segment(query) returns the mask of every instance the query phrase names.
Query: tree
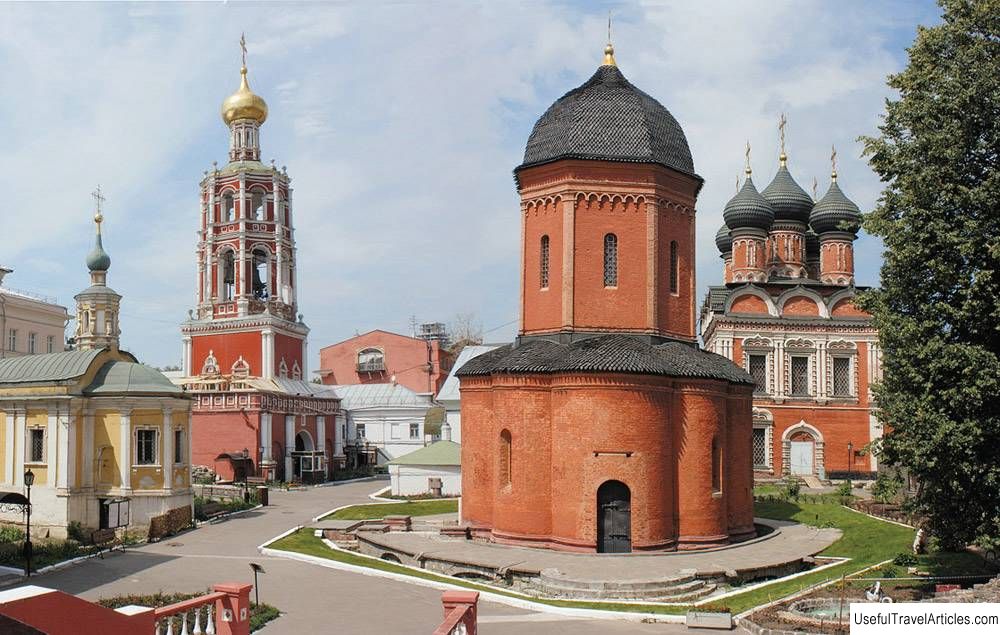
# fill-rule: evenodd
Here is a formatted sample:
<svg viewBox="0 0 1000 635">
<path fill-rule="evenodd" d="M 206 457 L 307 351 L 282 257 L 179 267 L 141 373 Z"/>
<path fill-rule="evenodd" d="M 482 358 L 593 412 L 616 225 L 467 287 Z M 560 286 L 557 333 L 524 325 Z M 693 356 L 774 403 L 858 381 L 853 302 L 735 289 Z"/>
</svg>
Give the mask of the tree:
<svg viewBox="0 0 1000 635">
<path fill-rule="evenodd" d="M 456 354 L 460 352 L 465 346 L 482 344 L 483 338 L 483 326 L 476 313 L 458 313 L 454 317 L 449 325 L 449 334 L 451 342 L 450 351 Z"/>
<path fill-rule="evenodd" d="M 913 505 L 928 518 L 929 528 L 946 547 L 954 548 L 976 541 L 987 543 L 1000 537 L 1000 266 L 1000 0 L 940 0 L 944 21 L 938 26 L 919 28 L 905 69 L 887 80 L 899 98 L 887 100 L 879 137 L 863 138 L 867 158 L 886 185 L 875 210 L 864 219 L 867 232 L 882 237 L 886 246 L 881 288 L 863 295 L 860 304 L 873 315 L 883 354 L 883 379 L 874 389 L 877 415 L 889 428 L 882 451 L 885 462 L 906 468 L 921 483 Z"/>
</svg>

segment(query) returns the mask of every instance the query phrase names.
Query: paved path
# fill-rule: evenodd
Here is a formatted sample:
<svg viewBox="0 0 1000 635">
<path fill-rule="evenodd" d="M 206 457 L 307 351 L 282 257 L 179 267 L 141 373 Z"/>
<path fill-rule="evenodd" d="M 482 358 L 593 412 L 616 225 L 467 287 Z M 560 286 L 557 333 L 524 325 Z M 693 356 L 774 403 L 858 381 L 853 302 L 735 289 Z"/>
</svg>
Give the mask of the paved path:
<svg viewBox="0 0 1000 635">
<path fill-rule="evenodd" d="M 796 561 L 824 550 L 841 536 L 841 530 L 829 528 L 821 529 L 794 523 L 756 519 L 760 523 L 778 526 L 779 530 L 753 542 L 710 551 L 696 552 L 675 552 L 654 554 L 610 555 L 577 554 L 538 549 L 504 546 L 445 537 L 427 532 L 364 533 L 365 541 L 409 553 L 456 563 L 466 563 L 498 569 L 515 566 L 521 570 L 541 571 L 545 569 L 557 569 L 568 579 L 584 581 L 628 580 L 635 581 L 655 580 L 680 575 L 682 571 L 694 571 L 702 575 L 767 568 Z"/>
<path fill-rule="evenodd" d="M 314 516 L 340 505 L 368 502 L 367 495 L 383 485 L 369 481 L 290 492 L 271 491 L 272 506 L 215 524 L 206 526 L 159 543 L 147 545 L 32 578 L 34 584 L 58 589 L 93 600 L 126 593 L 146 593 L 158 591 L 197 592 L 219 581 L 253 581 L 248 562 L 260 562 L 268 573 L 260 577 L 260 599 L 279 608 L 284 614 L 261 632 L 267 635 L 306 634 L 366 635 L 372 633 L 429 635 L 443 618 L 439 590 L 281 559 L 259 556 L 256 546 L 294 526 L 308 524 Z M 572 619 L 524 610 L 484 601 L 480 603 L 480 631 L 485 635 L 524 633 L 583 635 L 603 633 L 688 633 L 684 626 L 671 624 L 642 624 L 620 621 Z"/>
</svg>

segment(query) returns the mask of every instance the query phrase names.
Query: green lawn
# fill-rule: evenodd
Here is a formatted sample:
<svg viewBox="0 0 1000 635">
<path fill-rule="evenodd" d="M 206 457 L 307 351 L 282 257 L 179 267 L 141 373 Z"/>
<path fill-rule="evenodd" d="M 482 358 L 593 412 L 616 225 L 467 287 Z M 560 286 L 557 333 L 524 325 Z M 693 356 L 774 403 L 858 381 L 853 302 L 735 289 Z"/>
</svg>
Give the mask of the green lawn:
<svg viewBox="0 0 1000 635">
<path fill-rule="evenodd" d="M 755 516 L 783 520 L 792 520 L 818 527 L 838 527 L 844 536 L 819 555 L 851 558 L 850 562 L 719 600 L 735 614 L 818 583 L 839 578 L 909 551 L 913 536 L 913 529 L 871 518 L 830 502 L 804 502 L 758 501 L 755 506 Z M 347 563 L 514 597 L 524 597 L 503 589 L 427 572 L 328 548 L 308 527 L 270 544 L 271 548 L 296 552 Z M 963 572 L 978 574 L 984 570 L 983 561 L 971 554 L 934 554 L 921 557 L 920 567 L 930 569 L 934 575 L 953 575 Z M 663 614 L 683 614 L 688 608 L 681 606 L 655 605 L 638 606 L 620 603 L 537 599 L 540 603 L 554 606 Z M 340 512 L 349 512 L 352 519 L 379 517 L 387 513 L 403 513 L 419 515 L 411 511 L 386 512 L 384 508 L 411 508 L 429 503 L 440 505 L 457 501 L 422 501 L 395 505 L 368 505 L 348 508 L 331 516 L 342 518 Z M 373 513 L 369 508 L 383 508 Z M 443 511 L 426 511 L 427 515 Z"/>
<path fill-rule="evenodd" d="M 325 516 L 319 520 L 351 520 L 378 519 L 390 515 L 422 516 L 451 513 L 458 513 L 458 500 L 425 500 L 395 503 L 359 505 L 345 508 Z"/>
</svg>

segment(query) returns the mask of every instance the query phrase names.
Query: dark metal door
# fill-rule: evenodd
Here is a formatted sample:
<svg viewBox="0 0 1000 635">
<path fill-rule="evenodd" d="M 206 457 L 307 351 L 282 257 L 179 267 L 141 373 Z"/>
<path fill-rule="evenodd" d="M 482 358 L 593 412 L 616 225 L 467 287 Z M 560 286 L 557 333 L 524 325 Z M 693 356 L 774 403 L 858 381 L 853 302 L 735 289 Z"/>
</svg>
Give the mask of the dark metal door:
<svg viewBox="0 0 1000 635">
<path fill-rule="evenodd" d="M 626 485 L 618 481 L 606 481 L 599 489 L 597 494 L 598 516 L 598 540 L 597 549 L 599 553 L 631 553 L 630 500 L 630 490 Z"/>
</svg>

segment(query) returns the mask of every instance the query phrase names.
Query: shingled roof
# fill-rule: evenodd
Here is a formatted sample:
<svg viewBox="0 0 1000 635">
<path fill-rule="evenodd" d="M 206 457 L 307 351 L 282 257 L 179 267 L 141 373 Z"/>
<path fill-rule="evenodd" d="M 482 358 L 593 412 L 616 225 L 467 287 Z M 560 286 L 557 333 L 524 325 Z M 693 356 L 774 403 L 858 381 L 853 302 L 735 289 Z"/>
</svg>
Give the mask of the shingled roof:
<svg viewBox="0 0 1000 635">
<path fill-rule="evenodd" d="M 724 357 L 684 343 L 670 341 L 653 345 L 643 338 L 622 334 L 596 336 L 564 344 L 541 338 L 525 338 L 516 345 L 507 345 L 469 360 L 458 373 L 459 377 L 503 373 L 549 373 L 578 371 L 589 372 L 613 372 L 686 378 L 715 379 L 737 384 L 752 384 L 753 380 L 746 372 Z"/>
<path fill-rule="evenodd" d="M 584 84 L 568 92 L 551 106 L 536 123 L 527 143 L 523 163 L 514 172 L 531 166 L 567 158 L 659 164 L 689 174 L 694 174 L 693 161 L 684 132 L 672 114 L 655 99 L 632 85 L 616 66 L 604 65 Z"/>
</svg>

